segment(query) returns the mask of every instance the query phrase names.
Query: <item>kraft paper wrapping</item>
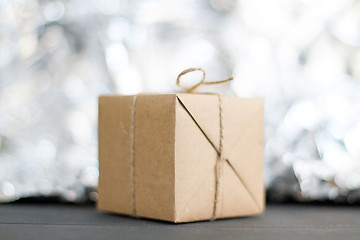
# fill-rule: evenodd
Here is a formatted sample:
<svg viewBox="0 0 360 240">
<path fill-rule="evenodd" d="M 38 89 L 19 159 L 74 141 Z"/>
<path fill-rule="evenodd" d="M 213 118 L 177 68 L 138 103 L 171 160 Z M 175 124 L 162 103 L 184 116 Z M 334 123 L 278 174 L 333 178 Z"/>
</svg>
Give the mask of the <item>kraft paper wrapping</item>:
<svg viewBox="0 0 360 240">
<path fill-rule="evenodd" d="M 118 213 L 175 222 L 186 222 L 243 216 L 256 215 L 264 211 L 263 159 L 264 137 L 264 102 L 262 98 L 245 98 L 221 96 L 208 94 L 180 94 L 121 96 L 101 96 L 99 100 L 99 167 L 100 171 L 98 193 L 99 191 L 98 209 Z M 220 125 L 222 134 L 221 154 L 218 175 L 216 173 L 216 164 L 219 159 Z M 219 179 L 216 187 L 216 178 Z"/>
</svg>

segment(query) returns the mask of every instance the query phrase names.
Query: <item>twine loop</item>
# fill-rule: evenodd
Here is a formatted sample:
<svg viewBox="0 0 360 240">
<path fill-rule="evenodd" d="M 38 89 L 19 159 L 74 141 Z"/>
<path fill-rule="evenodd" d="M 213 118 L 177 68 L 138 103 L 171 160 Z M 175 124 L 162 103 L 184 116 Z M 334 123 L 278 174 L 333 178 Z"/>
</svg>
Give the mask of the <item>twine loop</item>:
<svg viewBox="0 0 360 240">
<path fill-rule="evenodd" d="M 229 77 L 228 79 L 217 81 L 209 82 L 205 82 L 205 75 L 206 75 L 205 71 L 201 68 L 189 68 L 187 69 L 186 69 L 179 74 L 176 81 L 177 86 L 178 86 L 183 89 L 186 93 L 192 93 L 197 88 L 201 85 L 206 85 L 219 84 L 231 81 L 233 80 L 233 77 Z M 186 74 L 191 72 L 195 72 L 196 71 L 201 71 L 203 74 L 201 81 L 189 88 L 187 88 L 183 86 L 181 86 L 180 81 L 181 77 Z"/>
</svg>

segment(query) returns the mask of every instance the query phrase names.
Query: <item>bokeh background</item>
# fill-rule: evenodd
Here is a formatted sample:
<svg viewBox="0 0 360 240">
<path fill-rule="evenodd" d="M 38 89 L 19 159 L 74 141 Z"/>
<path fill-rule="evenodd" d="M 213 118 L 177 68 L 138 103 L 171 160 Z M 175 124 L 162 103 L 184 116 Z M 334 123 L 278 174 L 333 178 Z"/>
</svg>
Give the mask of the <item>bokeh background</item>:
<svg viewBox="0 0 360 240">
<path fill-rule="evenodd" d="M 67 201 L 81 202 L 88 199 L 96 200 L 97 172 L 97 96 L 106 93 L 135 94 L 141 92 L 169 92 L 178 91 L 175 85 L 177 74 L 188 67 L 201 67 L 206 70 L 209 81 L 234 76 L 235 80 L 227 86 L 236 94 L 243 97 L 261 96 L 266 98 L 265 180 L 270 201 L 333 201 L 353 204 L 360 201 L 360 11 L 360 0 L 172 0 L 118 0 L 57 0 L 0 0 L 0 201 L 5 202 L 32 196 L 58 196 Z"/>
</svg>

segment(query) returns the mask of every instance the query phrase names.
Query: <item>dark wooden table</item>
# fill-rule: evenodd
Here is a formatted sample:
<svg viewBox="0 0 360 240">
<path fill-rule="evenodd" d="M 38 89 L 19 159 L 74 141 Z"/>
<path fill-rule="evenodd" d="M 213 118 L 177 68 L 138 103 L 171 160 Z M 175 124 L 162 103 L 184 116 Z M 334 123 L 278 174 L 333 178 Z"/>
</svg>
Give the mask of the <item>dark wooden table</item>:
<svg viewBox="0 0 360 240">
<path fill-rule="evenodd" d="M 107 239 L 177 239 L 181 240 L 194 239 L 242 239 L 247 240 L 254 239 L 279 240 L 284 239 L 288 240 L 293 239 L 334 239 L 338 240 L 353 239 L 360 240 L 360 207 L 350 206 L 295 205 L 268 205 L 266 213 L 261 216 L 222 220 L 211 222 L 201 222 L 175 225 L 168 223 L 142 219 L 135 219 L 128 217 L 98 212 L 93 205 L 47 204 L 30 204 L 17 203 L 13 204 L 0 204 L 0 240 L 21 239 L 47 239 L 52 240 L 63 239 L 94 239 L 98 240 Z"/>
</svg>

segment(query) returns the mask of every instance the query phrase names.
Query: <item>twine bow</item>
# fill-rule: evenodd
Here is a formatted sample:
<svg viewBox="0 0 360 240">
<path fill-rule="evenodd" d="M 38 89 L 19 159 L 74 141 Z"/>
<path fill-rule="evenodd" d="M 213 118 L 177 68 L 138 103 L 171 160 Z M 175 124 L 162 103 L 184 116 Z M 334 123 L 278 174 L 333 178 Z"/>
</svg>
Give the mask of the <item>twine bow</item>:
<svg viewBox="0 0 360 240">
<path fill-rule="evenodd" d="M 186 93 L 190 93 L 192 92 L 201 85 L 208 85 L 219 84 L 231 81 L 233 80 L 233 77 L 229 77 L 228 79 L 217 81 L 209 82 L 205 82 L 205 71 L 201 68 L 189 68 L 187 69 L 186 69 L 179 74 L 176 81 L 177 86 L 178 86 L 183 89 Z M 181 77 L 186 74 L 195 71 L 201 71 L 203 74 L 203 76 L 200 82 L 189 88 L 188 88 L 181 86 L 180 81 Z"/>
</svg>

